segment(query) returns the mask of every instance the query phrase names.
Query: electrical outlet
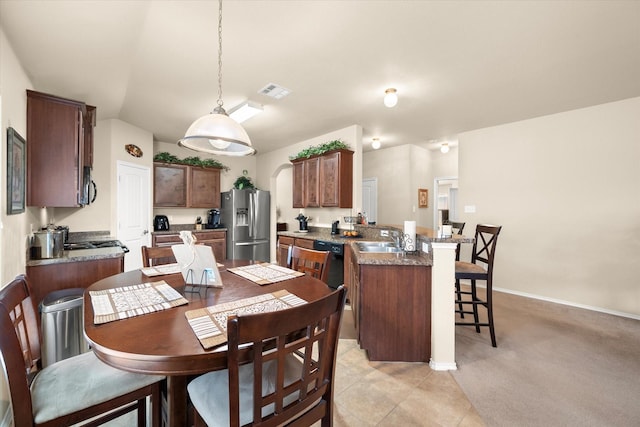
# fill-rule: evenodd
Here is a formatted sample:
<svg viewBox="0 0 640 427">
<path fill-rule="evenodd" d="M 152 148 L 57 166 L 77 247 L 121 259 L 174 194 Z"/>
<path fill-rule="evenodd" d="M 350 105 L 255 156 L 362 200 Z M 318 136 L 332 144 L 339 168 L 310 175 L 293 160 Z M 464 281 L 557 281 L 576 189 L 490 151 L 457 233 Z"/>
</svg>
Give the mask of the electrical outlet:
<svg viewBox="0 0 640 427">
<path fill-rule="evenodd" d="M 422 242 L 422 251 L 426 253 L 430 252 L 429 251 L 429 246 L 427 242 Z"/>
<path fill-rule="evenodd" d="M 381 237 L 388 237 L 389 235 L 389 231 L 387 230 L 381 230 L 380 233 Z"/>
<path fill-rule="evenodd" d="M 464 213 L 475 213 L 476 211 L 476 206 L 474 205 L 465 205 L 464 208 Z"/>
</svg>

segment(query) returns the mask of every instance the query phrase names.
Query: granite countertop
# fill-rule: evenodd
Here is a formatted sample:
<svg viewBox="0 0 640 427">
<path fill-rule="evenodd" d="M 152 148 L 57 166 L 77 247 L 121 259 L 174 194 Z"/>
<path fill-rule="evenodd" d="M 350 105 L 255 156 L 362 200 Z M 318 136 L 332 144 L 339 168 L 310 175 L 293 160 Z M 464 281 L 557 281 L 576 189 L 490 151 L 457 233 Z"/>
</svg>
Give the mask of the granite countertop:
<svg viewBox="0 0 640 427">
<path fill-rule="evenodd" d="M 165 234 L 178 234 L 182 231 L 190 231 L 194 233 L 203 232 L 222 231 L 227 232 L 227 227 L 213 228 L 203 228 L 197 231 L 194 224 L 173 224 L 175 225 L 170 225 L 170 229 L 161 231 L 153 231 L 152 234 L 160 235 Z"/>
<path fill-rule="evenodd" d="M 420 251 L 413 253 L 367 253 L 359 251 L 356 243 L 360 241 L 394 241 L 391 237 L 381 237 L 381 230 L 388 230 L 390 236 L 395 231 L 401 231 L 403 226 L 395 225 L 359 225 L 355 224 L 354 229 L 359 232 L 360 237 L 343 237 L 342 234 L 332 235 L 329 228 L 310 226 L 307 233 L 296 231 L 281 231 L 276 234 L 280 236 L 328 241 L 334 243 L 348 244 L 356 256 L 359 264 L 374 265 L 395 265 L 432 266 L 432 253 L 430 247 L 428 253 Z M 448 237 L 438 237 L 437 231 L 419 226 L 416 230 L 418 237 L 419 248 L 422 242 L 430 243 L 434 242 L 451 243 L 473 243 L 473 238 L 462 235 L 455 235 Z"/>
<path fill-rule="evenodd" d="M 26 263 L 27 266 L 35 266 L 57 264 L 84 261 L 123 257 L 124 253 L 123 249 L 119 247 L 109 247 L 107 248 L 79 249 L 75 250 L 63 251 L 63 256 L 58 258 L 36 259 L 28 260 Z"/>
<path fill-rule="evenodd" d="M 62 257 L 57 258 L 35 259 L 28 259 L 25 266 L 36 266 L 57 264 L 104 259 L 124 257 L 124 250 L 120 247 L 107 247 L 105 248 L 79 249 L 63 251 Z M 118 240 L 111 236 L 109 231 L 92 231 L 90 232 L 70 232 L 68 236 L 68 243 L 76 243 L 90 241 L 97 241 Z"/>
</svg>

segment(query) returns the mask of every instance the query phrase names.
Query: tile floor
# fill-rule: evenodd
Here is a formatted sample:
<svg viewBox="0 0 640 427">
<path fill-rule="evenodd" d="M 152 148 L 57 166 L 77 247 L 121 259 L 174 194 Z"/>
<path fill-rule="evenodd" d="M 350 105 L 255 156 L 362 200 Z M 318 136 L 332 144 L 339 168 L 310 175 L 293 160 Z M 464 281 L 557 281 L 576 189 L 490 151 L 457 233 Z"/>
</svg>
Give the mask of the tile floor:
<svg viewBox="0 0 640 427">
<path fill-rule="evenodd" d="M 485 425 L 458 385 L 449 372 L 433 371 L 427 364 L 394 362 L 370 362 L 354 339 L 341 339 L 339 344 L 336 377 L 334 427 L 350 426 L 481 426 Z M 314 427 L 321 425 L 317 423 Z"/>
<path fill-rule="evenodd" d="M 345 311 L 338 351 L 334 397 L 334 427 L 364 427 L 369 426 L 408 427 L 412 426 L 473 427 L 486 426 L 450 373 L 445 371 L 432 371 L 428 364 L 418 363 L 388 362 L 372 362 L 368 360 L 364 351 L 360 349 L 354 337 L 352 312 L 348 306 Z M 130 419 L 123 417 L 108 424 L 109 427 L 123 427 L 132 425 Z M 320 427 L 320 421 L 313 426 Z"/>
</svg>

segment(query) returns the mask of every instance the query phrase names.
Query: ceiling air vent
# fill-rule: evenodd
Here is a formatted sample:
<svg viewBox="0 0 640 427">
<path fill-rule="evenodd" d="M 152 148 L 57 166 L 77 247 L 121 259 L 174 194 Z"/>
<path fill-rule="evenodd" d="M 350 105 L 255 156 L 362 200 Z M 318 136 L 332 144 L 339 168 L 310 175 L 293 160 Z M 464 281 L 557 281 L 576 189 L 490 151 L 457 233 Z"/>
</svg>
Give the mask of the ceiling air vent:
<svg viewBox="0 0 640 427">
<path fill-rule="evenodd" d="M 281 99 L 291 93 L 290 90 L 278 85 L 271 83 L 265 86 L 265 87 L 258 91 L 258 93 L 277 99 Z"/>
</svg>

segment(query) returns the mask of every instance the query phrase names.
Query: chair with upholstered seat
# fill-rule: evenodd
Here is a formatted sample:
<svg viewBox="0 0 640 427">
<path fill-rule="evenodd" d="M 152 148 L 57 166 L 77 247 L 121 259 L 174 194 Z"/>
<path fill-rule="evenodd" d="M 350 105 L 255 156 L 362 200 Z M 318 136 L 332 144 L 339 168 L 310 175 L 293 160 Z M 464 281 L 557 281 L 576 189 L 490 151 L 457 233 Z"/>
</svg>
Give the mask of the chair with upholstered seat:
<svg viewBox="0 0 640 427">
<path fill-rule="evenodd" d="M 330 258 L 330 251 L 320 251 L 291 245 L 289 248 L 287 266 L 291 269 L 310 275 L 321 280 L 326 283 L 328 283 L 328 278 Z"/>
<path fill-rule="evenodd" d="M 264 426 L 293 425 L 309 426 L 320 420 L 323 427 L 332 426 L 335 366 L 340 325 L 345 302 L 346 289 L 340 286 L 336 291 L 322 298 L 297 307 L 279 311 L 254 314 L 239 314 L 228 318 L 227 325 L 228 343 L 227 370 L 211 372 L 198 377 L 188 384 L 188 394 L 195 410 L 195 426 L 231 426 L 259 425 Z"/>
<path fill-rule="evenodd" d="M 455 310 L 464 319 L 464 314 L 473 314 L 473 321 L 456 321 L 456 325 L 468 325 L 475 326 L 476 332 L 480 333 L 480 327 L 489 327 L 491 338 L 492 346 L 497 347 L 496 342 L 493 317 L 492 296 L 492 282 L 496 245 L 502 226 L 482 225 L 476 225 L 475 240 L 473 245 L 471 262 L 455 261 L 456 303 L 459 308 Z M 478 292 L 477 281 L 486 281 L 485 296 L 483 300 Z M 478 306 L 484 306 L 487 311 L 487 322 L 480 322 Z M 460 280 L 470 280 L 470 291 L 463 291 L 460 287 Z"/>
<path fill-rule="evenodd" d="M 149 267 L 163 264 L 176 263 L 176 260 L 171 246 L 151 246 L 153 247 L 141 246 L 143 266 L 145 267 Z"/>
<path fill-rule="evenodd" d="M 146 399 L 150 396 L 153 426 L 159 426 L 161 414 L 160 401 L 160 384 L 166 377 L 131 373 L 111 367 L 100 361 L 91 351 L 56 362 L 44 368 L 41 363 L 40 338 L 35 307 L 26 277 L 21 274 L 0 291 L 0 348 L 11 399 L 14 426 L 67 426 L 93 419 L 84 426 L 99 425 L 133 411 L 137 411 L 137 426 L 146 426 Z"/>
</svg>

